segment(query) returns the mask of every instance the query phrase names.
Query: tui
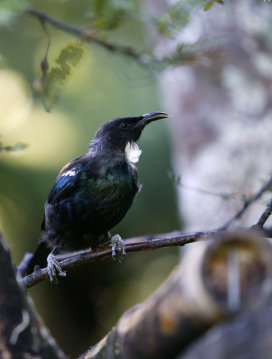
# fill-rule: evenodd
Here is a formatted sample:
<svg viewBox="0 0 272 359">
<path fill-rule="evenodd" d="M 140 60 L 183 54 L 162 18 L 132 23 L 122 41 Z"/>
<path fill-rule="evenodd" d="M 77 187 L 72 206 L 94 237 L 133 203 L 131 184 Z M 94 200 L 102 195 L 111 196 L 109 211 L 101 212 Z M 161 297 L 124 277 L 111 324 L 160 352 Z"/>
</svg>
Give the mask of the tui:
<svg viewBox="0 0 272 359">
<path fill-rule="evenodd" d="M 45 203 L 44 216 L 41 228 L 42 234 L 38 247 L 24 269 L 24 274 L 30 274 L 36 265 L 40 267 L 47 267 L 51 282 L 56 278 L 56 269 L 59 275 L 65 275 L 54 256 L 56 252 L 76 250 L 90 248 L 95 249 L 106 242 L 111 238 L 113 247 L 112 252 L 115 257 L 116 249 L 124 254 L 124 246 L 119 235 L 111 237 L 108 231 L 120 222 L 130 208 L 135 197 L 140 188 L 138 181 L 137 169 L 134 164 L 138 161 L 141 152 L 136 143 L 146 125 L 153 121 L 169 117 L 165 112 L 153 112 L 136 117 L 117 118 L 102 125 L 96 133 L 86 154 L 73 160 L 63 167 L 54 184 Z"/>
</svg>

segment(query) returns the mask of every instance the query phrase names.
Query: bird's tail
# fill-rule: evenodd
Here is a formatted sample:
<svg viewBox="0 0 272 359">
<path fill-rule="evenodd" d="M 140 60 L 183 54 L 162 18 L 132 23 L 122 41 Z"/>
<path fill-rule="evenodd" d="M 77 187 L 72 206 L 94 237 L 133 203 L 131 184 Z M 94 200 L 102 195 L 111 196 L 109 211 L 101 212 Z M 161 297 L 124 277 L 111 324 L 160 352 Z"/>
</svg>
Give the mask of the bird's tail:
<svg viewBox="0 0 272 359">
<path fill-rule="evenodd" d="M 47 258 L 50 253 L 52 249 L 47 246 L 46 242 L 42 241 L 41 241 L 38 246 L 31 258 L 27 258 L 22 261 L 18 268 L 22 276 L 31 274 L 34 270 L 35 266 L 39 266 L 41 268 L 45 268 L 47 265 Z"/>
</svg>

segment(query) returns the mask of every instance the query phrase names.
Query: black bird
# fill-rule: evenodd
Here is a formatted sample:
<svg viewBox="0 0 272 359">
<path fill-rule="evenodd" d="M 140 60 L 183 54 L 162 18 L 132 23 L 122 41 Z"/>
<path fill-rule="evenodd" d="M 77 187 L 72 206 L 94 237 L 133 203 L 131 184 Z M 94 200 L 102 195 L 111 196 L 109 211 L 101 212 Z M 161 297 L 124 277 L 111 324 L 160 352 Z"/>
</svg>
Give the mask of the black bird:
<svg viewBox="0 0 272 359">
<path fill-rule="evenodd" d="M 37 248 L 24 271 L 25 275 L 31 273 L 36 265 L 43 267 L 47 266 L 50 280 L 54 280 L 57 270 L 59 275 L 66 275 L 61 269 L 53 254 L 57 252 L 68 251 L 90 248 L 95 249 L 102 244 L 108 241 L 111 237 L 108 231 L 120 222 L 131 206 L 139 188 L 137 169 L 134 164 L 138 160 L 141 153 L 136 143 L 146 125 L 153 121 L 169 117 L 165 112 L 153 112 L 136 117 L 117 118 L 102 125 L 96 133 L 94 139 L 90 144 L 88 152 L 84 155 L 73 160 L 63 167 L 54 184 L 45 203 L 44 216 L 42 224 L 42 234 Z M 113 255 L 115 255 L 115 244 L 120 251 L 121 238 L 118 234 L 112 237 L 113 243 Z M 121 251 L 125 253 L 124 246 Z"/>
</svg>

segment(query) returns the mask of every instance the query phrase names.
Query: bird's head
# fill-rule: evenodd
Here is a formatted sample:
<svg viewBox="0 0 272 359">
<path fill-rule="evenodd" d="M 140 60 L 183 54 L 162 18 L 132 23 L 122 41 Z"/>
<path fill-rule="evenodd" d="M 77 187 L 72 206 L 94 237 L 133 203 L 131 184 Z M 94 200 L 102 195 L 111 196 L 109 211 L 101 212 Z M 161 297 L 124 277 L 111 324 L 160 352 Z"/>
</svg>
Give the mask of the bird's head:
<svg viewBox="0 0 272 359">
<path fill-rule="evenodd" d="M 120 150 L 124 152 L 128 144 L 132 144 L 136 142 L 140 137 L 142 132 L 146 125 L 154 121 L 168 117 L 167 113 L 159 112 L 153 112 L 136 117 L 131 117 L 117 118 L 110 121 L 102 125 L 96 133 L 93 144 L 98 144 L 100 141 L 102 145 Z"/>
</svg>

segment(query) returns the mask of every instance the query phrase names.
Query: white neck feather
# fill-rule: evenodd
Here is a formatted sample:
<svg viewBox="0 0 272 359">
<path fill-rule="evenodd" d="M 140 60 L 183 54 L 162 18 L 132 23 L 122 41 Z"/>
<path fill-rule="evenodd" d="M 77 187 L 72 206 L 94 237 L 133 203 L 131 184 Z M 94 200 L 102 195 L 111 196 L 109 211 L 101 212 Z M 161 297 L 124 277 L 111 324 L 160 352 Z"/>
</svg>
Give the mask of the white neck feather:
<svg viewBox="0 0 272 359">
<path fill-rule="evenodd" d="M 129 161 L 133 163 L 137 163 L 142 152 L 139 148 L 137 144 L 135 142 L 131 142 L 126 145 L 125 152 L 126 156 Z"/>
</svg>

